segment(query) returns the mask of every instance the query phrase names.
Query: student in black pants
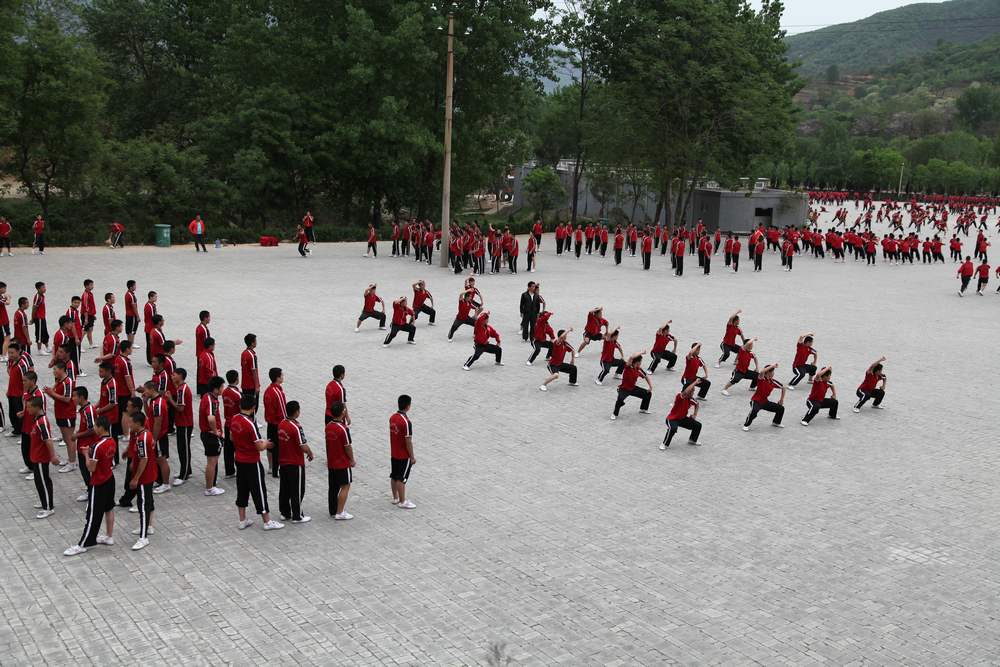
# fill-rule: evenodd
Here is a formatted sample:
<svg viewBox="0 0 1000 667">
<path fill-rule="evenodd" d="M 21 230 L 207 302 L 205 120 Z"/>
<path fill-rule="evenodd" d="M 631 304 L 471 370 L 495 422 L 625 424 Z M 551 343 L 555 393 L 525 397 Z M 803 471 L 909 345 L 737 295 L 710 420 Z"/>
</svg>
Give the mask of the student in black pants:
<svg viewBox="0 0 1000 667">
<path fill-rule="evenodd" d="M 772 364 L 764 367 L 760 374 L 757 388 L 751 400 L 751 409 L 743 426 L 743 431 L 749 431 L 752 423 L 760 411 L 770 412 L 774 414 L 772 425 L 776 427 L 784 427 L 781 423 L 784 411 L 783 402 L 787 391 L 782 384 L 774 379 L 774 372 L 779 364 Z M 772 390 L 780 388 L 780 397 L 778 402 L 774 402 L 769 399 Z"/>
<path fill-rule="evenodd" d="M 811 421 L 821 410 L 825 409 L 829 411 L 829 418 L 835 420 L 840 419 L 837 415 L 839 404 L 836 395 L 836 390 L 831 380 L 832 368 L 826 367 L 819 371 L 813 381 L 811 391 L 806 402 L 807 411 L 800 423 L 804 426 L 808 426 Z M 825 396 L 829 390 L 830 397 Z"/>
<path fill-rule="evenodd" d="M 693 395 L 702 379 L 696 379 L 685 387 L 676 396 L 672 407 L 666 418 L 667 433 L 659 447 L 661 451 L 669 447 L 677 431 L 681 428 L 691 430 L 688 443 L 697 446 L 702 424 L 696 419 L 700 405 L 694 400 Z"/>
<path fill-rule="evenodd" d="M 621 408 L 629 396 L 641 398 L 640 413 L 646 414 L 652 397 L 652 385 L 646 373 L 642 368 L 642 354 L 637 354 L 629 358 L 623 371 L 622 381 L 618 389 L 618 393 L 611 420 L 617 420 Z M 647 385 L 647 389 L 636 387 L 637 379 L 643 379 Z"/>
</svg>

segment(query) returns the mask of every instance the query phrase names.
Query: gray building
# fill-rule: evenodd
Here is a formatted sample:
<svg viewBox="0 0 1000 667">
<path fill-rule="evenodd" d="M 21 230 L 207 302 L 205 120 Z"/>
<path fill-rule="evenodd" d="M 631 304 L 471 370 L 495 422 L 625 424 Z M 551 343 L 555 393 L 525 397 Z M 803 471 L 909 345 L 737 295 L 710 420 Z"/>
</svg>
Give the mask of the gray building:
<svg viewBox="0 0 1000 667">
<path fill-rule="evenodd" d="M 728 190 L 710 184 L 694 190 L 685 221 L 690 225 L 700 218 L 710 230 L 748 232 L 760 223 L 782 226 L 805 224 L 808 210 L 806 194 L 770 188 L 766 181 L 759 181 L 751 187 L 748 179 L 744 179 L 744 190 Z M 603 206 L 603 217 L 609 217 L 616 210 L 634 223 L 655 223 L 656 193 L 648 190 L 640 191 L 637 197 L 631 185 L 622 184 Z M 584 174 L 580 185 L 578 211 L 582 217 L 594 219 L 601 216 L 602 207 Z M 524 206 L 523 176 L 534 168 L 533 163 L 513 170 L 512 201 L 516 209 Z M 569 209 L 572 184 L 572 162 L 563 160 L 555 169 L 568 195 L 562 208 Z M 664 222 L 667 215 L 663 211 L 658 222 Z"/>
</svg>

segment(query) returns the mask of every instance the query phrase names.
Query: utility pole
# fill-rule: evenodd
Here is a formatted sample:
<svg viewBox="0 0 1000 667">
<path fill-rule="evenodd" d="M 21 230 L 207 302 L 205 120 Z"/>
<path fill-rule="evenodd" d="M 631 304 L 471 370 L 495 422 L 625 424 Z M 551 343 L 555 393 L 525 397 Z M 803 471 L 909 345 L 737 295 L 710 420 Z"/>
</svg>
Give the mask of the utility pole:
<svg viewBox="0 0 1000 667">
<path fill-rule="evenodd" d="M 454 14 L 448 14 L 446 99 L 445 103 L 444 159 L 443 172 L 441 218 L 441 249 L 439 253 L 439 262 L 441 267 L 447 267 L 449 263 L 450 233 L 451 148 L 452 140 L 453 104 L 454 52 L 453 44 L 454 38 Z"/>
<path fill-rule="evenodd" d="M 897 191 L 897 199 L 901 194 L 901 190 L 904 170 L 905 166 L 905 162 L 901 164 L 899 183 Z"/>
</svg>

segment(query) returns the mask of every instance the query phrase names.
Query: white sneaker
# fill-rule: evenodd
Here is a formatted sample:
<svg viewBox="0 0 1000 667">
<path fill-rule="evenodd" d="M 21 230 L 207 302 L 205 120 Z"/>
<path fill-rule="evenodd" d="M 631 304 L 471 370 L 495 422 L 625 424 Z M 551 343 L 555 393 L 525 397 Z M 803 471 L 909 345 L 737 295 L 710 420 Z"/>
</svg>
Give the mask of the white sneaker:
<svg viewBox="0 0 1000 667">
<path fill-rule="evenodd" d="M 78 467 L 76 463 L 68 463 L 61 467 L 56 471 L 59 473 L 66 473 L 77 470 Z"/>
<path fill-rule="evenodd" d="M 128 509 L 129 514 L 130 513 L 136 514 L 139 512 L 138 508 L 134 506 L 130 506 Z"/>
<path fill-rule="evenodd" d="M 716 362 L 714 365 L 715 368 L 721 368 L 721 364 L 720 362 Z"/>
<path fill-rule="evenodd" d="M 641 409 L 638 412 L 641 414 L 649 414 L 649 410 Z"/>
<path fill-rule="evenodd" d="M 245 519 L 247 520 L 239 521 L 238 526 L 239 530 L 243 530 L 253 525 L 254 521 L 253 519 Z"/>
<path fill-rule="evenodd" d="M 611 421 L 613 421 L 617 420 L 617 416 L 613 414 L 612 414 L 610 418 Z"/>
<path fill-rule="evenodd" d="M 39 503 L 34 503 L 33 506 L 34 509 L 42 509 L 43 506 Z"/>
<path fill-rule="evenodd" d="M 568 386 L 573 387 L 578 387 L 580 386 L 579 383 L 575 382 L 571 382 Z"/>
<path fill-rule="evenodd" d="M 689 439 L 687 443 L 688 444 L 694 446 L 699 446 L 703 444 L 703 443 L 695 441 Z"/>
<path fill-rule="evenodd" d="M 860 413 L 860 408 L 855 407 L 851 410 L 855 413 Z"/>
<path fill-rule="evenodd" d="M 185 480 L 181 478 L 175 478 L 172 483 L 173 486 L 180 486 L 184 484 L 186 480 Z"/>
<path fill-rule="evenodd" d="M 398 507 L 405 509 L 415 509 L 416 505 L 410 500 L 406 500 L 399 503 Z"/>
<path fill-rule="evenodd" d="M 205 490 L 204 493 L 205 496 L 216 496 L 224 494 L 226 490 L 218 487 L 213 487 Z"/>
<path fill-rule="evenodd" d="M 501 361 L 497 362 L 495 362 L 495 365 L 498 366 L 504 366 L 505 364 Z"/>
<path fill-rule="evenodd" d="M 290 523 L 296 524 L 307 523 L 312 520 L 311 516 L 303 515 L 300 519 L 293 519 Z M 265 527 L 266 530 L 266 524 Z"/>
<path fill-rule="evenodd" d="M 154 494 L 161 494 L 167 492 L 171 490 L 170 484 L 165 483 L 153 489 L 152 492 Z"/>
<path fill-rule="evenodd" d="M 76 502 L 87 502 L 89 498 L 89 494 L 85 492 L 83 493 L 82 493 L 76 498 Z"/>
<path fill-rule="evenodd" d="M 25 476 L 24 479 L 28 481 L 33 481 L 34 479 L 34 474 L 32 473 Z"/>
<path fill-rule="evenodd" d="M 731 396 L 730 392 L 728 390 L 724 389 L 720 392 L 720 393 L 725 396 Z"/>
<path fill-rule="evenodd" d="M 73 545 L 65 550 L 63 553 L 64 556 L 73 556 L 82 554 L 87 552 L 87 548 L 77 545 Z"/>
<path fill-rule="evenodd" d="M 750 431 L 750 427 L 748 426 L 743 426 L 742 429 L 744 431 Z"/>
<path fill-rule="evenodd" d="M 96 539 L 97 544 L 112 546 L 114 545 L 114 541 L 113 537 L 105 535 L 98 535 Z"/>
<path fill-rule="evenodd" d="M 79 377 L 88 377 L 88 374 L 82 370 L 77 373 L 78 378 Z"/>
<path fill-rule="evenodd" d="M 542 385 L 538 387 L 539 391 L 547 392 L 547 387 L 544 385 Z"/>
<path fill-rule="evenodd" d="M 885 408 L 884 406 L 878 405 L 872 405 L 872 408 L 875 409 L 880 410 L 884 410 Z"/>
<path fill-rule="evenodd" d="M 466 365 L 463 365 L 463 370 L 468 371 L 472 370 L 471 369 L 471 367 Z"/>
<path fill-rule="evenodd" d="M 22 466 L 18 471 L 19 474 L 26 474 L 31 472 L 30 468 L 24 467 Z M 11 436 L 14 437 L 20 437 L 18 436 Z"/>
<path fill-rule="evenodd" d="M 272 519 L 263 524 L 263 528 L 265 531 L 281 529 L 285 527 L 285 525 Z"/>
<path fill-rule="evenodd" d="M 660 451 L 665 451 L 667 448 L 665 444 L 666 443 L 661 442 L 658 447 Z"/>
<path fill-rule="evenodd" d="M 354 518 L 353 515 L 346 512 L 339 513 L 334 516 L 334 520 L 350 520 Z"/>
<path fill-rule="evenodd" d="M 383 326 L 379 326 L 378 329 L 383 331 L 388 329 L 386 328 L 388 327 Z"/>
<path fill-rule="evenodd" d="M 147 535 L 151 535 L 155 534 L 155 528 L 151 526 L 147 528 Z M 140 535 L 141 533 L 140 529 L 138 529 L 138 528 L 131 531 L 132 536 L 133 535 Z"/>
<path fill-rule="evenodd" d="M 808 426 L 809 424 L 810 423 L 804 420 L 803 420 L 799 423 L 803 426 Z"/>
<path fill-rule="evenodd" d="M 140 345 L 135 343 L 132 345 L 132 349 L 135 350 L 142 349 Z"/>
<path fill-rule="evenodd" d="M 595 381 L 595 384 L 599 385 L 599 386 L 603 384 L 602 381 L 596 378 L 595 377 L 594 383 Z"/>
<path fill-rule="evenodd" d="M 784 425 L 779 423 L 773 423 L 773 421 L 771 425 L 776 428 L 784 428 Z"/>
<path fill-rule="evenodd" d="M 527 366 L 531 366 L 533 365 L 531 361 L 526 361 L 525 364 Z"/>
<path fill-rule="evenodd" d="M 55 509 L 50 509 L 48 510 L 42 510 L 36 514 L 35 519 L 45 519 L 49 517 L 54 513 Z"/>
<path fill-rule="evenodd" d="M 357 327 L 354 329 L 355 333 L 357 333 L 361 330 L 359 329 L 361 328 Z"/>
<path fill-rule="evenodd" d="M 408 340 L 407 343 L 407 344 L 411 345 L 415 345 L 416 343 L 416 341 L 412 341 Z"/>
<path fill-rule="evenodd" d="M 142 549 L 149 545 L 149 540 L 146 538 L 140 538 L 131 548 L 134 552 Z"/>
</svg>

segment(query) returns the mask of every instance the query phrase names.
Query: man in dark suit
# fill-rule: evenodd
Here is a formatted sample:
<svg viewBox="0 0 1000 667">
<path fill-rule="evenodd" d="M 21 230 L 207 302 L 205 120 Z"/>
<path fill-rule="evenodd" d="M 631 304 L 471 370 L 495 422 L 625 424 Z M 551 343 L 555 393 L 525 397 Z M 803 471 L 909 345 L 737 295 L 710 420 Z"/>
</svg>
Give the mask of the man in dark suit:
<svg viewBox="0 0 1000 667">
<path fill-rule="evenodd" d="M 525 292 L 521 295 L 520 304 L 522 338 L 525 342 L 531 340 L 536 320 L 540 311 L 543 302 L 538 291 L 539 285 L 533 281 L 529 281 Z"/>
</svg>

